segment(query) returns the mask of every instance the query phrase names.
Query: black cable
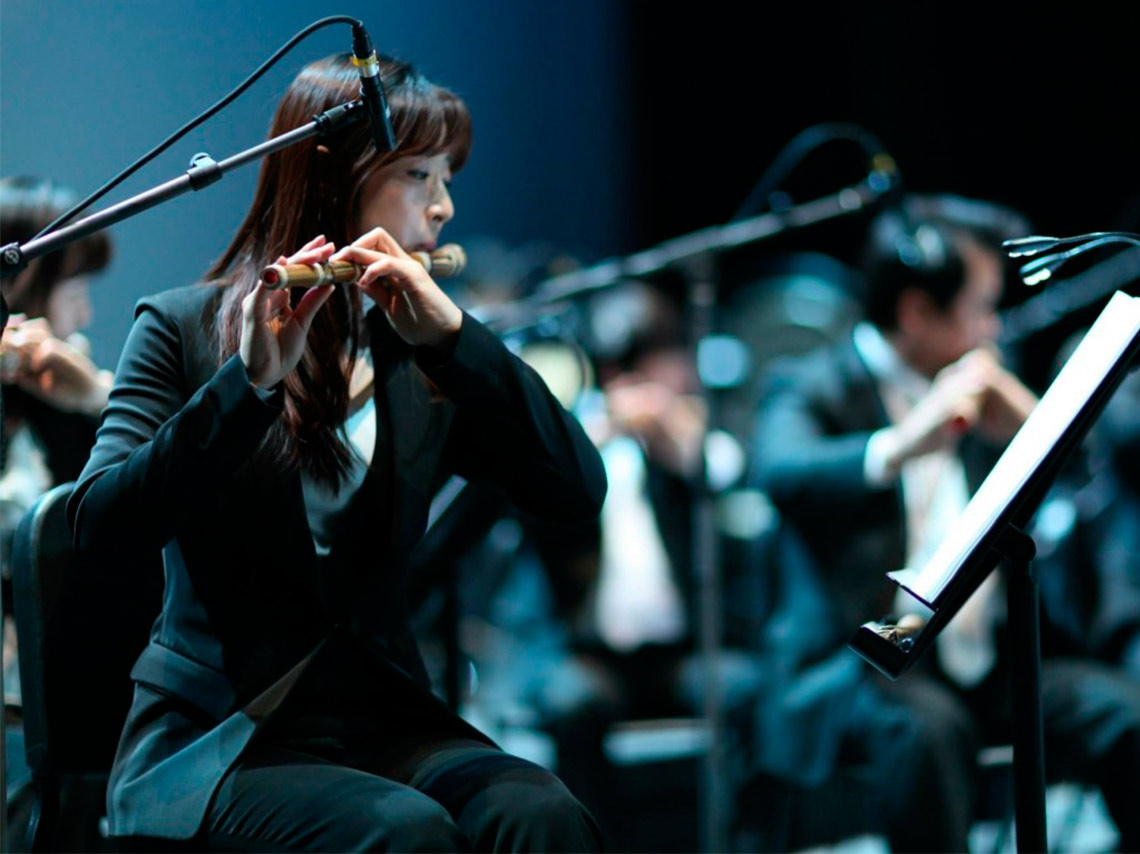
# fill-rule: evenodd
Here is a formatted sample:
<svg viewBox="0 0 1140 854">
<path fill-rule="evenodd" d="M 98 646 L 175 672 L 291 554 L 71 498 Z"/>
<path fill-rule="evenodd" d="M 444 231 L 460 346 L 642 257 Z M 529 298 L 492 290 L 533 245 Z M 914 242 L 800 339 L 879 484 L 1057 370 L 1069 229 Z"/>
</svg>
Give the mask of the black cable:
<svg viewBox="0 0 1140 854">
<path fill-rule="evenodd" d="M 809 154 L 826 143 L 834 141 L 845 141 L 857 143 L 863 151 L 872 157 L 884 151 L 882 144 L 872 133 L 857 125 L 845 123 L 823 123 L 808 128 L 796 135 L 780 152 L 758 181 L 732 218 L 731 223 L 762 213 L 770 204 L 770 197 Z"/>
<path fill-rule="evenodd" d="M 38 239 L 53 231 L 83 211 L 147 163 L 159 155 L 184 136 L 207 120 L 238 97 L 301 41 L 317 30 L 335 23 L 347 23 L 355 27 L 361 27 L 362 23 L 357 19 L 342 14 L 324 18 L 314 22 L 296 34 L 248 77 L 218 102 L 196 117 L 138 160 L 41 230 L 32 240 Z"/>
</svg>

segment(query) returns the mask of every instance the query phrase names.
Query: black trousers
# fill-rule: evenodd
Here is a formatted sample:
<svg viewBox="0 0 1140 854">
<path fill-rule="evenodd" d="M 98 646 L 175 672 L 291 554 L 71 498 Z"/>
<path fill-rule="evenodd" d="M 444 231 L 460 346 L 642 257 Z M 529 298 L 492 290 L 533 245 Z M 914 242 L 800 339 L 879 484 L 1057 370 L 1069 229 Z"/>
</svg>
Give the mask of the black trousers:
<svg viewBox="0 0 1140 854">
<path fill-rule="evenodd" d="M 965 851 L 978 800 L 976 753 L 981 745 L 1008 743 L 1017 721 L 1011 719 L 1005 674 L 998 670 L 973 691 L 963 692 L 919 667 L 894 683 L 870 671 L 856 686 L 839 686 L 842 713 L 829 719 L 830 730 L 811 733 L 815 738 L 837 744 L 832 777 L 824 787 L 802 787 L 802 781 L 786 780 L 783 785 L 807 808 L 817 801 L 822 815 L 798 806 L 794 812 L 810 821 L 809 835 L 830 824 L 844 828 L 844 834 L 855 831 L 883 833 L 894 851 Z M 1079 781 L 1098 785 L 1120 836 L 1119 851 L 1140 851 L 1140 739 L 1140 682 L 1117 668 L 1087 659 L 1048 659 L 1043 663 L 1042 684 L 1046 775 L 1049 782 Z M 757 730 L 748 738 L 782 740 L 790 733 Z M 759 822 L 773 821 L 770 813 L 753 816 Z M 790 828 L 781 831 L 794 837 L 806 831 Z M 841 799 L 830 798 L 830 787 L 844 794 Z M 814 722 L 807 718 L 790 725 L 809 726 Z M 827 693 L 827 685 L 814 685 L 814 690 Z M 811 838 L 811 845 L 831 840 Z"/>
<path fill-rule="evenodd" d="M 329 642 L 295 690 L 222 781 L 213 798 L 199 838 L 208 848 L 233 851 L 569 851 L 588 852 L 601 850 L 601 835 L 592 816 L 551 772 L 479 740 L 442 704 L 382 670 L 349 639 L 338 637 Z"/>
<path fill-rule="evenodd" d="M 1042 700 L 1044 721 L 1046 774 L 1049 780 L 1076 780 L 1094 783 L 1099 787 L 1111 817 L 1120 835 L 1118 851 L 1140 851 L 1140 726 L 1140 680 L 1124 670 L 1079 659 L 1056 659 L 1045 661 L 1042 676 Z"/>
<path fill-rule="evenodd" d="M 349 767 L 300 751 L 268 745 L 254 748 L 225 778 L 211 805 L 201 839 L 210 849 L 236 851 L 598 851 L 602 842 L 591 817 L 554 775 L 531 763 L 473 740 L 450 740 L 434 743 L 405 743 L 400 751 L 390 752 L 380 767 Z"/>
</svg>

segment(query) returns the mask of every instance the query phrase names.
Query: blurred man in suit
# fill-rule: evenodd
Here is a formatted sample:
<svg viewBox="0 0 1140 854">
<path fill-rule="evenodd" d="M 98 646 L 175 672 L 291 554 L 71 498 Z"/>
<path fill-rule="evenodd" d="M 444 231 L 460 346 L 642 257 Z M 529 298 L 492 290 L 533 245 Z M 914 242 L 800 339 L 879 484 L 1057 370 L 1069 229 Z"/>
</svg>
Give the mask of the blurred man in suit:
<svg viewBox="0 0 1140 854">
<path fill-rule="evenodd" d="M 959 614 L 920 669 L 894 684 L 876 675 L 842 647 L 858 624 L 891 612 L 894 592 L 882 575 L 897 568 L 923 566 L 1037 399 L 1000 361 L 992 344 L 998 332 L 996 309 L 1002 290 L 1002 265 L 986 234 L 960 222 L 916 215 L 904 205 L 874 222 L 866 263 L 865 319 L 846 340 L 772 369 L 759 405 L 754 462 L 754 480 L 772 499 L 797 543 L 812 595 L 797 599 L 798 614 L 772 621 L 786 632 L 771 645 L 785 661 L 786 683 L 768 687 L 755 707 L 754 769 L 804 785 L 822 783 L 838 768 L 859 769 L 867 802 L 858 805 L 869 828 L 886 834 L 894 850 L 966 851 L 975 798 L 975 757 L 978 745 L 999 732 L 1006 696 L 993 633 L 1001 615 L 1000 578 L 992 575 Z M 1088 779 L 1099 783 L 1127 850 L 1140 845 L 1140 827 L 1132 810 L 1140 768 L 1140 687 L 1109 668 L 1086 660 L 1049 660 L 1042 677 L 1049 776 Z"/>
</svg>

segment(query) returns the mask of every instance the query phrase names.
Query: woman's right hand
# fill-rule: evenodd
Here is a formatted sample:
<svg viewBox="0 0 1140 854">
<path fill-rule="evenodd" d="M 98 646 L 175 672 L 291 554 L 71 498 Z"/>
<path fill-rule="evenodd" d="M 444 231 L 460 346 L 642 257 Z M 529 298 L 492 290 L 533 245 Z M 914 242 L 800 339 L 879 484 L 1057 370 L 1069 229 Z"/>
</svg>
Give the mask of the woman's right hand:
<svg viewBox="0 0 1140 854">
<path fill-rule="evenodd" d="M 271 388 L 283 380 L 296 366 L 303 354 L 306 338 L 316 313 L 332 293 L 336 285 L 331 284 L 309 288 L 295 308 L 291 306 L 288 288 L 269 290 L 261 281 L 242 301 L 243 319 L 239 353 L 251 382 L 260 388 Z M 336 247 L 321 235 L 308 242 L 299 251 L 288 257 L 283 256 L 274 263 L 283 264 L 310 264 L 327 262 Z"/>
<path fill-rule="evenodd" d="M 52 331 L 47 321 L 42 318 L 27 319 L 24 314 L 12 314 L 0 338 L 0 381 L 7 383 L 17 383 L 27 372 L 31 357 L 44 342 L 52 337 Z"/>
</svg>

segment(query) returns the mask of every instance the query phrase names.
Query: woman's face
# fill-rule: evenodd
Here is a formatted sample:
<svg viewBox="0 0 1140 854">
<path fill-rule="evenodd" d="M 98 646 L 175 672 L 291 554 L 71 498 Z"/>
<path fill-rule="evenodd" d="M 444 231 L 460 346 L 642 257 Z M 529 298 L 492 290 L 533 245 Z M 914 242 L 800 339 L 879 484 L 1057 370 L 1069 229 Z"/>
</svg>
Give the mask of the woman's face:
<svg viewBox="0 0 1140 854">
<path fill-rule="evenodd" d="M 52 329 L 52 333 L 56 338 L 65 339 L 74 333 L 83 329 L 91 322 L 92 310 L 88 294 L 88 276 L 77 276 L 60 282 L 51 292 L 45 310 L 45 316 Z"/>
<path fill-rule="evenodd" d="M 361 195 L 360 215 L 357 224 L 357 236 L 381 226 L 407 251 L 430 251 L 435 248 L 443 225 L 453 217 L 455 211 L 449 191 L 451 178 L 450 155 L 446 153 L 398 158 L 376 172 L 366 184 Z"/>
</svg>

